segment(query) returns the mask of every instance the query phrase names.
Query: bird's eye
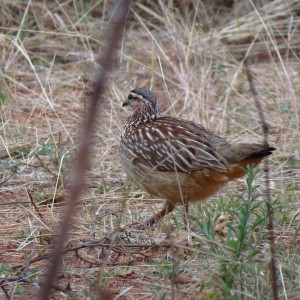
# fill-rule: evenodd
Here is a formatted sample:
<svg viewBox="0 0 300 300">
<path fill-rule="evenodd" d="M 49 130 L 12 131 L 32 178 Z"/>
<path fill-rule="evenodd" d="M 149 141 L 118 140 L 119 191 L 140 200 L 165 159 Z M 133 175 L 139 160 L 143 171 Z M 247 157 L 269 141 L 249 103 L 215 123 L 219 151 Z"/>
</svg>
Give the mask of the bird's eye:
<svg viewBox="0 0 300 300">
<path fill-rule="evenodd" d="M 130 94 L 129 93 L 128 100 L 132 100 L 133 98 L 134 97 Z"/>
</svg>

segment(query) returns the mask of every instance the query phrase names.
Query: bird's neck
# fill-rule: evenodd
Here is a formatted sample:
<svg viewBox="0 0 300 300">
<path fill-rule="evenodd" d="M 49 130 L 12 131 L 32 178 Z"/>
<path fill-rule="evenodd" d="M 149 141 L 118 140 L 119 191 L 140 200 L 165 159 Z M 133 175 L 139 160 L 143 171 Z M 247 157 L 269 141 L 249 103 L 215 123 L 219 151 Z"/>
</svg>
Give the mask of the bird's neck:
<svg viewBox="0 0 300 300">
<path fill-rule="evenodd" d="M 155 108 L 150 104 L 152 103 L 148 102 L 143 102 L 134 112 L 128 119 L 127 122 L 133 125 L 138 125 L 140 124 L 149 122 L 154 121 L 158 118 L 162 116 L 161 109 L 159 104 L 158 102 Z"/>
</svg>

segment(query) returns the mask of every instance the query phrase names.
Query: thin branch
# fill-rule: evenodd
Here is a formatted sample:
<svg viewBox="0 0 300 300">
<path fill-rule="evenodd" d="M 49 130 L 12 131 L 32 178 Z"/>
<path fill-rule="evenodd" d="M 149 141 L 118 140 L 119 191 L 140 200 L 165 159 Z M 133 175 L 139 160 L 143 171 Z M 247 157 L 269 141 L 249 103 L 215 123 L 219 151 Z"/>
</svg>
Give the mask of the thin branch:
<svg viewBox="0 0 300 300">
<path fill-rule="evenodd" d="M 264 160 L 265 187 L 265 194 L 267 199 L 266 206 L 267 206 L 268 220 L 267 228 L 269 233 L 269 241 L 271 253 L 271 260 L 269 265 L 273 296 L 274 300 L 279 300 L 278 291 L 278 279 L 276 262 L 275 239 L 273 220 L 273 212 L 271 190 L 270 185 L 269 162 L 267 156 Z M 255 104 L 258 111 L 260 121 L 263 132 L 264 138 L 264 143 L 265 147 L 269 146 L 268 138 L 269 134 L 269 127 L 266 121 L 262 108 L 261 104 L 258 98 L 258 95 L 253 82 L 253 76 L 251 73 L 248 64 L 245 58 L 243 62 L 245 67 L 247 77 L 250 87 L 250 89 L 254 97 Z"/>
<path fill-rule="evenodd" d="M 143 250 L 150 248 L 156 248 L 154 247 L 164 248 L 168 248 L 172 247 L 168 244 L 164 245 L 150 244 L 117 244 L 113 246 L 108 242 L 105 243 L 103 238 L 102 240 L 98 240 L 81 243 L 79 245 L 67 247 L 63 249 L 63 254 L 74 251 L 76 252 L 81 249 L 90 248 L 100 247 L 103 248 L 112 248 L 112 250 L 117 249 L 135 248 Z M 44 254 L 41 254 L 31 260 L 31 264 L 42 260 L 51 259 L 52 254 L 54 253 L 48 253 Z M 139 253 L 144 256 L 148 256 L 147 255 L 143 253 Z M 139 254 L 137 253 L 139 252 L 135 252 L 132 254 Z"/>
<path fill-rule="evenodd" d="M 41 283 L 35 280 L 31 280 L 27 278 L 29 277 L 24 277 L 21 275 L 17 277 L 5 278 L 3 278 L 0 282 L 0 286 L 2 289 L 6 287 L 8 284 L 9 283 L 15 283 L 13 282 L 21 283 L 32 284 L 36 285 L 41 286 Z M 71 290 L 69 285 L 66 286 L 68 287 L 64 287 L 57 285 L 52 285 L 52 288 L 55 290 L 60 291 L 65 293 L 69 293 Z M 10 298 L 11 297 L 7 298 L 10 299 Z"/>
<path fill-rule="evenodd" d="M 104 102 L 103 93 L 105 89 L 107 75 L 112 68 L 114 55 L 119 46 L 122 35 L 125 22 L 131 1 L 129 0 L 124 0 L 122 1 L 117 1 L 118 5 L 118 9 L 116 9 L 113 18 L 113 25 L 108 35 L 108 43 L 103 55 L 102 59 L 98 61 L 101 69 L 96 79 L 94 90 L 91 100 L 90 106 L 84 127 L 77 155 L 76 164 L 74 169 L 72 178 L 73 178 L 68 195 L 66 195 L 65 200 L 67 204 L 62 215 L 62 220 L 60 226 L 60 230 L 56 239 L 51 260 L 46 273 L 45 281 L 43 282 L 40 294 L 38 299 L 49 300 L 51 290 L 64 252 L 64 247 L 76 213 L 79 198 L 83 187 L 85 171 L 89 165 L 90 141 L 92 137 L 94 125 L 97 118 L 97 112 L 100 105 Z"/>
<path fill-rule="evenodd" d="M 45 223 L 45 221 L 42 214 L 39 210 L 35 203 L 35 202 L 32 196 L 31 191 L 29 191 L 26 187 L 26 191 L 31 203 L 39 216 L 43 223 Z"/>
<path fill-rule="evenodd" d="M 7 291 L 6 290 L 5 286 L 2 285 L 0 281 L 0 287 L 5 295 L 6 297 L 6 299 L 10 299 L 10 297 Z"/>
</svg>

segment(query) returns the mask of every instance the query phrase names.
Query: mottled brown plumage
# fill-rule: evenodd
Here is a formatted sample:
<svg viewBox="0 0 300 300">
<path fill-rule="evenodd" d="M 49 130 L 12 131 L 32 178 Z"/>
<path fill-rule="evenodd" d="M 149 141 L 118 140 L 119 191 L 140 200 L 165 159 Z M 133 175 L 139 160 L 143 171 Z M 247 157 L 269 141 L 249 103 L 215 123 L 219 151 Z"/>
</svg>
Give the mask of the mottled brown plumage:
<svg viewBox="0 0 300 300">
<path fill-rule="evenodd" d="M 142 186 L 145 191 L 152 195 L 164 198 L 165 202 L 163 210 L 148 220 L 147 224 L 154 225 L 157 220 L 173 210 L 175 205 L 186 201 L 191 202 L 203 200 L 221 190 L 228 182 L 244 175 L 244 170 L 249 163 L 258 164 L 266 156 L 271 154 L 275 149 L 262 144 L 230 143 L 223 138 L 216 135 L 202 126 L 193 122 L 164 116 L 162 114 L 158 99 L 151 91 L 145 88 L 138 88 L 131 91 L 127 99 L 123 102 L 123 106 L 129 106 L 133 109 L 133 113 L 127 120 L 122 130 L 119 151 L 122 165 L 129 178 Z"/>
</svg>

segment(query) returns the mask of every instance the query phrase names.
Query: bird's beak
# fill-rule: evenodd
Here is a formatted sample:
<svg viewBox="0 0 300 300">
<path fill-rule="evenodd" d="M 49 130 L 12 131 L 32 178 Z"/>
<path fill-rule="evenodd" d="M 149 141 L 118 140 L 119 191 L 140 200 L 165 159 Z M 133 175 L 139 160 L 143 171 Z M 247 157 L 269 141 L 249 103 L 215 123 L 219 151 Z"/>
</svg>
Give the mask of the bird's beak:
<svg viewBox="0 0 300 300">
<path fill-rule="evenodd" d="M 124 102 L 122 103 L 122 107 L 124 107 L 128 105 L 129 105 L 129 100 L 128 99 L 124 100 Z"/>
</svg>

